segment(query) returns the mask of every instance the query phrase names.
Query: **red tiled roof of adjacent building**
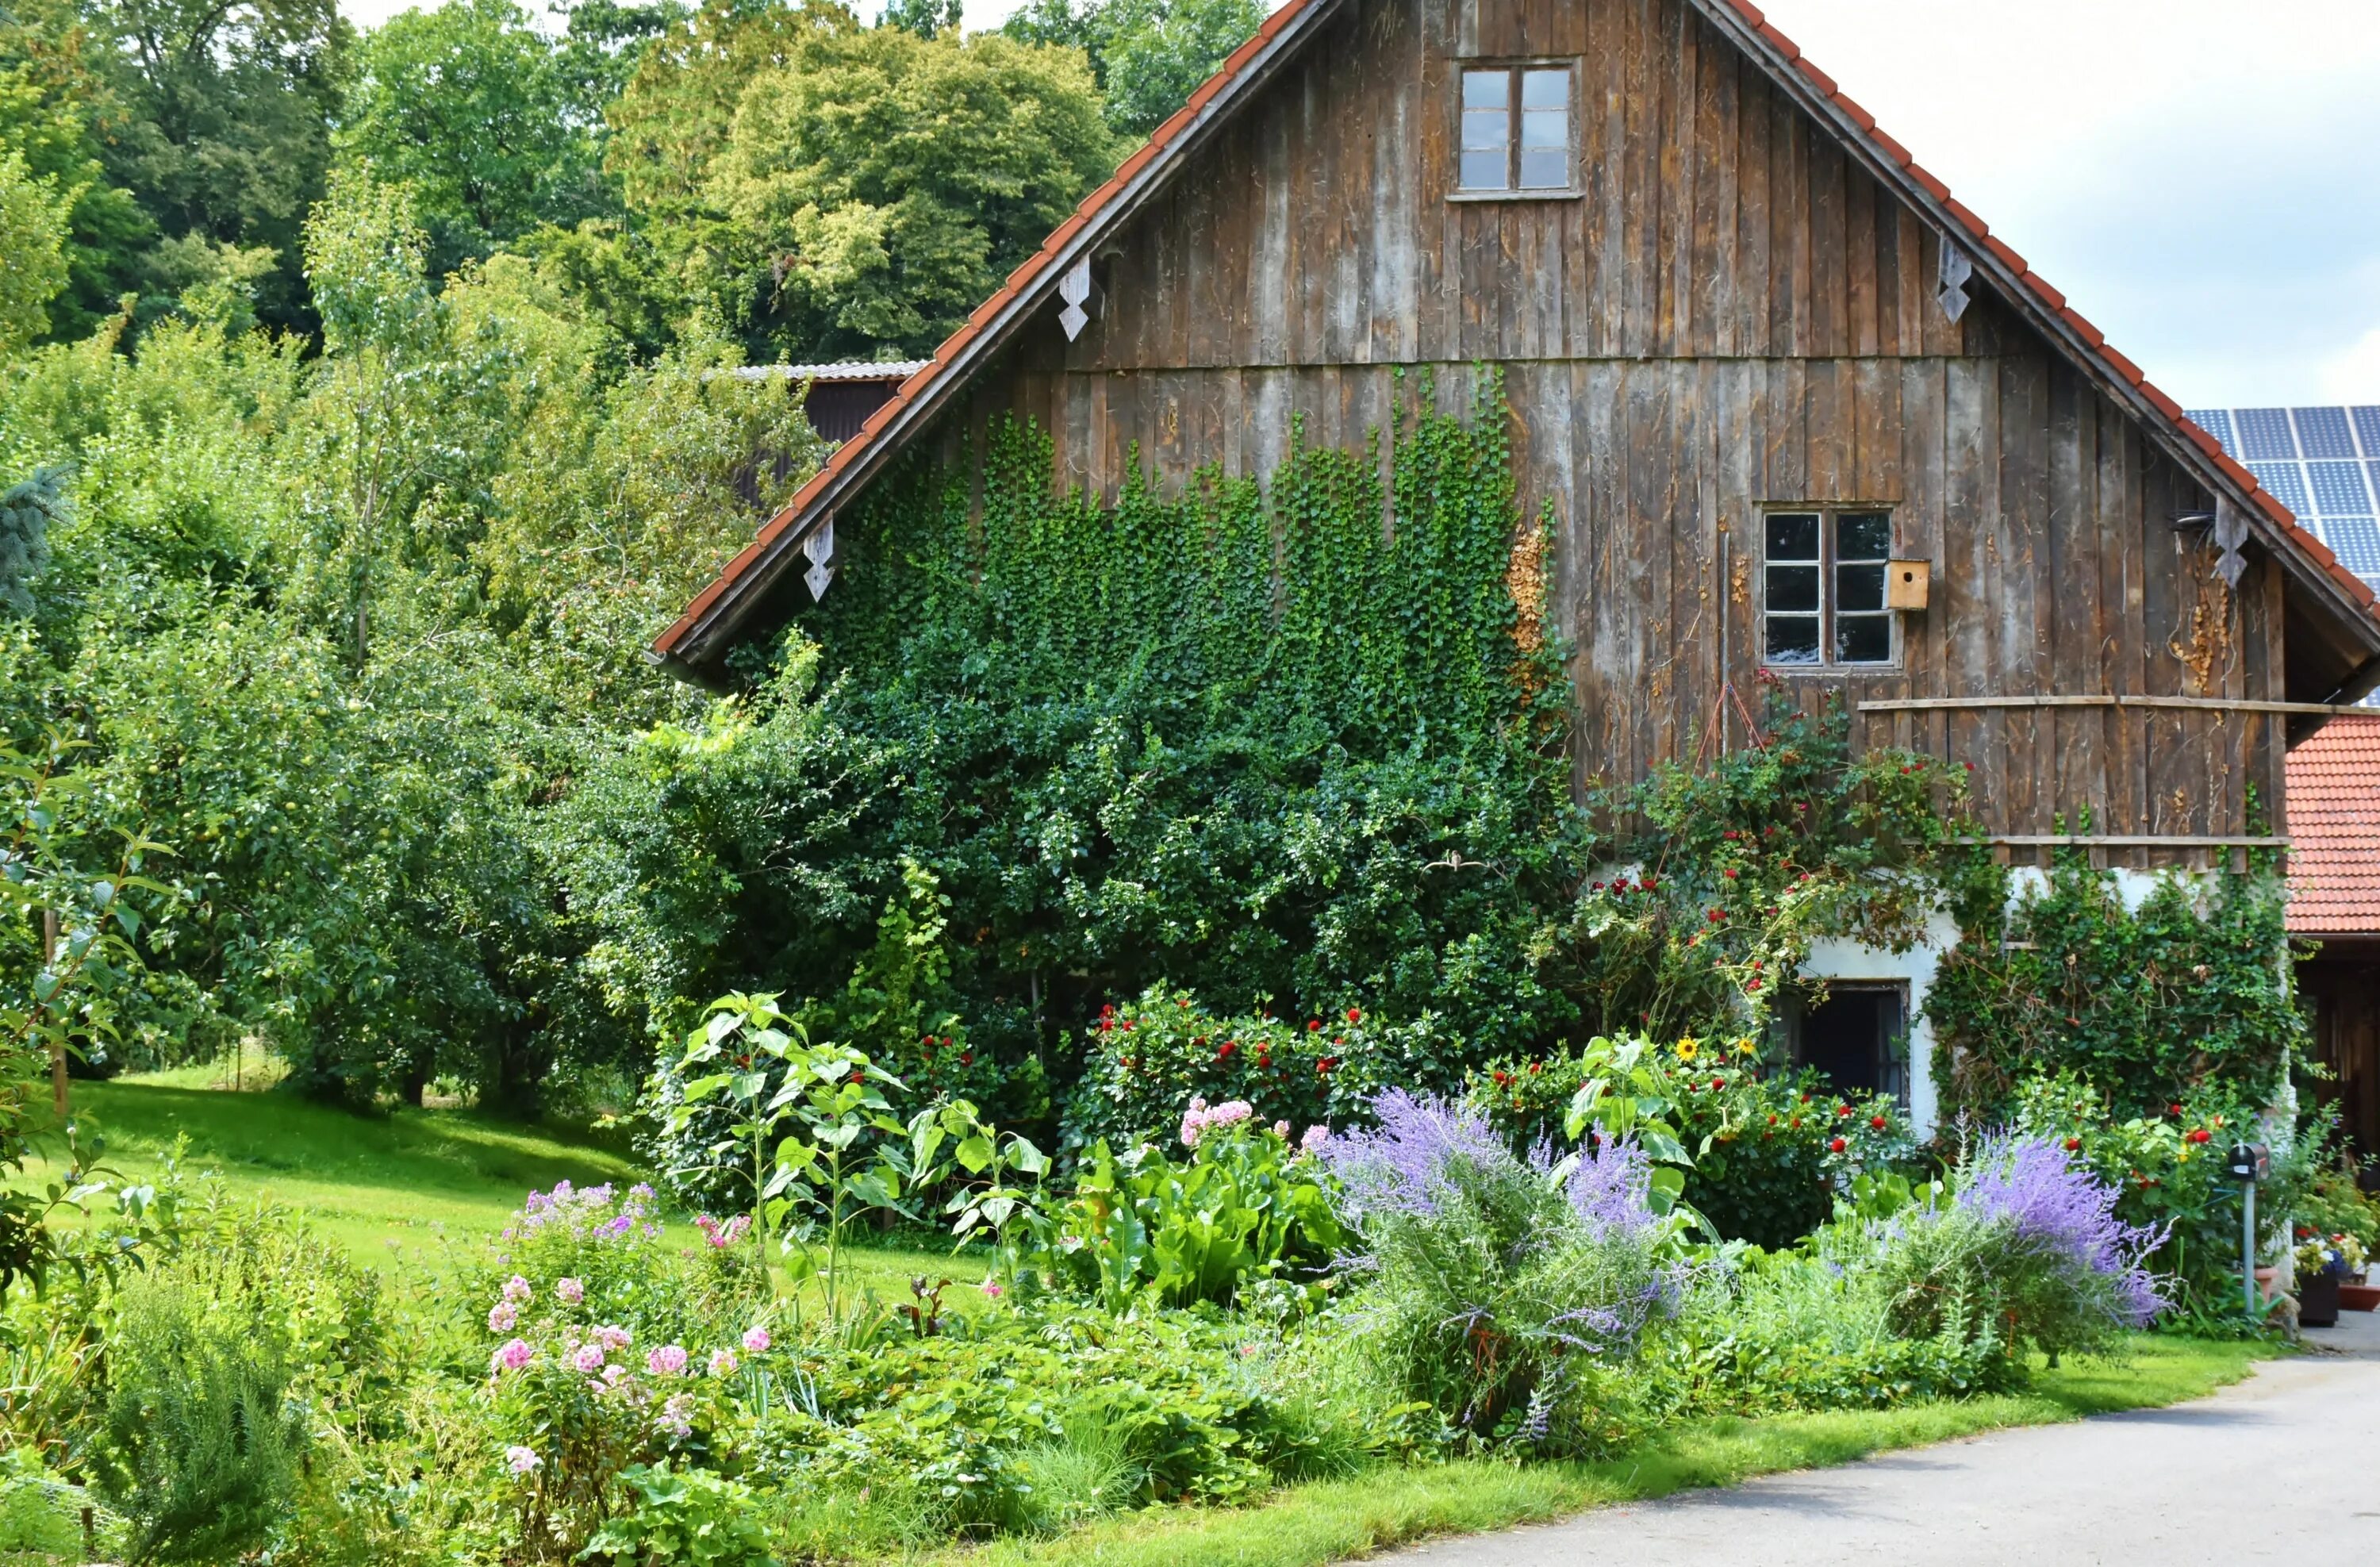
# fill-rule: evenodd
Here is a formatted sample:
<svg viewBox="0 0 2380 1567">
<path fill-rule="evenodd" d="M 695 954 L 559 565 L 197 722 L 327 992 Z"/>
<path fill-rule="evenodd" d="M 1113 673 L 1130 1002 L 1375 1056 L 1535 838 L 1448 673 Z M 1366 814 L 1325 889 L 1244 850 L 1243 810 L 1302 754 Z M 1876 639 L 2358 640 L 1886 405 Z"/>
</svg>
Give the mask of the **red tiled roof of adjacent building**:
<svg viewBox="0 0 2380 1567">
<path fill-rule="evenodd" d="M 2289 752 L 2287 762 L 2287 810 L 2290 838 L 2289 931 L 2306 936 L 2380 934 L 2380 713 L 2335 716 Z"/>
<path fill-rule="evenodd" d="M 1783 83 L 1798 77 L 1814 92 L 1821 119 L 1831 114 L 1845 143 L 1863 145 L 1900 178 L 1905 195 L 1926 200 L 1973 238 L 1980 275 L 1987 260 L 2020 289 L 2049 336 L 2065 335 L 2068 351 L 2138 396 L 2152 425 L 2161 424 L 2201 453 L 2235 497 L 2261 513 L 2282 540 L 2362 613 L 2380 622 L 2380 599 L 2246 468 L 2112 345 L 1984 221 L 1962 203 L 1768 20 L 1752 0 L 1687 0 L 1715 23 L 1721 23 Z M 1281 33 L 1299 30 L 1333 7 L 1333 0 L 1287 0 L 1105 184 L 1089 193 L 1072 214 L 972 314 L 793 498 L 653 644 L 654 656 L 671 661 L 716 603 L 790 531 L 803 532 L 840 488 L 847 472 L 862 467 L 878 437 L 913 405 L 966 365 L 1005 316 L 1036 304 L 1054 286 L 1059 260 L 1086 227 L 1115 218 L 1131 204 L 1122 200 L 1152 162 L 1181 156 L 1211 103 L 1246 86 Z"/>
</svg>

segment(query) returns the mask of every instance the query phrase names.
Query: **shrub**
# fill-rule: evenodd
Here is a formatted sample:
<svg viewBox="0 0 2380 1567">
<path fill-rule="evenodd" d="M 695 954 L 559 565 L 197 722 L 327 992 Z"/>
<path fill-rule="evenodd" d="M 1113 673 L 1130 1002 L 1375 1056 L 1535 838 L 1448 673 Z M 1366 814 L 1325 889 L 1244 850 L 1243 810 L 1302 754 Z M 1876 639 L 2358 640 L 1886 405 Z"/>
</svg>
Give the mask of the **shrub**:
<svg viewBox="0 0 2380 1567">
<path fill-rule="evenodd" d="M 1633 1146 L 1616 1142 L 1558 1162 L 1545 1144 L 1531 1158 L 1517 1157 L 1477 1111 L 1390 1089 L 1373 1103 L 1379 1130 L 1330 1138 L 1322 1152 L 1343 1186 L 1342 1209 L 1360 1235 L 1359 1272 L 1368 1280 L 1350 1307 L 1349 1325 L 1367 1341 L 1402 1395 L 1427 1403 L 1473 1443 L 1514 1439 L 1560 1452 L 1589 1445 L 1597 1436 L 1595 1401 L 1606 1370 L 1633 1355 L 1648 1319 L 1674 1306 L 1676 1279 L 1658 1259 L 1662 1241 L 1674 1228 L 1651 1213 L 1647 1162 Z"/>
<path fill-rule="evenodd" d="M 907 1517 L 927 1534 L 1046 1526 L 1055 1512 L 1187 1499 L 1223 1502 L 1245 1500 L 1295 1464 L 1293 1445 L 1274 1436 L 1281 1417 L 1263 1386 L 1261 1345 L 1247 1326 L 1198 1313 L 1146 1313 L 1121 1317 L 1059 1298 L 1009 1300 L 995 1308 L 951 1317 L 949 1331 L 924 1337 L 904 1332 L 801 1346 L 797 1355 L 773 1354 L 759 1368 L 771 1392 L 754 1403 L 753 1469 L 778 1475 L 787 1488 L 813 1497 L 863 1493 L 885 1513 L 859 1522 L 871 1529 Z M 1069 1498 L 1035 1498 L 1062 1469 Z"/>
<path fill-rule="evenodd" d="M 594 1546 L 601 1530 L 618 1514 L 632 1471 L 710 1453 L 730 1416 L 728 1381 L 741 1370 L 740 1350 L 768 1346 L 765 1330 L 749 1329 L 750 1338 L 688 1344 L 654 1335 L 639 1347 L 637 1332 L 605 1318 L 576 1280 L 565 1276 L 543 1293 L 518 1275 L 503 1284 L 487 1309 L 491 1342 L 487 1391 L 505 1446 L 486 1462 L 502 1464 L 516 1482 L 518 1549 L 528 1561 L 564 1560 Z M 656 1520 L 645 1543 L 655 1545 L 673 1537 L 674 1524 Z M 707 1493 L 677 1501 L 697 1510 L 718 1499 Z"/>
<path fill-rule="evenodd" d="M 1124 1006 L 1106 1005 L 1087 1034 L 1084 1075 L 1066 1106 L 1064 1148 L 1076 1151 L 1104 1138 L 1117 1148 L 1165 1135 L 1191 1099 L 1246 1102 L 1259 1122 L 1286 1121 L 1299 1131 L 1312 1124 L 1342 1125 L 1364 1119 L 1372 1098 L 1392 1085 L 1418 1092 L 1455 1093 L 1464 1081 L 1468 1047 L 1431 1014 L 1405 1023 L 1388 1022 L 1354 1003 L 1301 1019 L 1278 1017 L 1263 1008 L 1229 1017 L 1204 1011 L 1190 991 L 1153 986 Z"/>
<path fill-rule="evenodd" d="M 290 1371 L 278 1337 L 209 1309 L 188 1283 L 143 1281 L 125 1295 L 120 1323 L 111 1347 L 102 1450 L 94 1464 L 99 1490 L 131 1524 L 129 1555 L 136 1561 L 221 1561 L 235 1558 L 262 1542 L 285 1515 L 296 1490 L 307 1435 L 302 1413 L 288 1401 Z"/>
<path fill-rule="evenodd" d="M 632 1512 L 608 1521 L 589 1541 L 585 1555 L 631 1567 L 682 1562 L 693 1567 L 776 1567 L 763 1528 L 754 1515 L 752 1493 L 743 1484 L 698 1470 L 676 1471 L 640 1464 L 621 1472 L 620 1480 L 635 1498 Z"/>
<path fill-rule="evenodd" d="M 1345 1237 L 1325 1188 L 1323 1168 L 1291 1143 L 1288 1123 L 1257 1125 L 1245 1101 L 1211 1107 L 1195 1099 L 1179 1129 L 1188 1157 L 1177 1163 L 1153 1144 L 1142 1143 L 1119 1158 L 1103 1139 L 1091 1147 L 1072 1197 L 1052 1214 L 1024 1222 L 1031 1238 L 1016 1256 L 1017 1269 L 1028 1276 L 1092 1295 L 1111 1311 L 1123 1311 L 1145 1296 L 1175 1306 L 1204 1301 L 1229 1304 L 1252 1281 L 1283 1274 L 1311 1276 L 1326 1265 Z"/>
<path fill-rule="evenodd" d="M 2143 1328 L 2170 1305 L 2167 1286 L 2146 1265 L 2165 1238 L 2161 1230 L 2127 1222 L 2116 1214 L 2120 1194 L 2050 1139 L 2001 1136 L 1983 1140 L 1954 1172 L 1954 1196 L 1947 1205 L 1928 1205 L 1882 1227 L 1875 1265 L 1890 1292 L 1893 1326 L 1905 1337 L 1923 1340 L 1954 1333 L 1974 1343 L 1996 1342 L 2011 1356 L 2030 1345 L 2051 1354 L 2107 1348 L 2125 1330 Z"/>
<path fill-rule="evenodd" d="M 1675 1329 L 1659 1336 L 1645 1356 L 1646 1403 L 1660 1415 L 1744 1415 L 1890 1406 L 1912 1399 L 1962 1396 L 2005 1386 L 2013 1369 L 1994 1338 L 1972 1340 L 1953 1330 L 1917 1340 L 1902 1336 L 1894 1321 L 1889 1293 L 1870 1263 L 1874 1243 L 1865 1224 L 1855 1221 L 1822 1233 L 1805 1248 L 1773 1254 L 1750 1253 L 1699 1272 L 1687 1291 Z"/>
<path fill-rule="evenodd" d="M 2176 1306 L 2203 1322 L 2236 1321 L 2240 1213 L 2238 1189 L 2224 1172 L 2230 1145 L 2243 1138 L 2268 1142 L 2274 1169 L 2258 1194 L 2259 1209 L 2279 1219 L 2301 1207 L 2309 1183 L 2324 1160 L 2329 1131 L 2323 1126 L 2302 1134 L 2280 1118 L 2267 1118 L 2257 1100 L 2229 1085 L 2208 1081 L 2181 1090 L 2150 1113 L 2120 1118 L 2092 1079 L 2064 1071 L 2022 1078 L 2010 1092 L 2011 1129 L 2019 1136 L 2052 1141 L 2119 1195 L 2117 1217 L 2163 1233 L 2153 1261 L 2172 1281 Z"/>
<path fill-rule="evenodd" d="M 1821 1074 L 1765 1065 L 1754 1039 L 1644 1041 L 1632 1063 L 1646 1075 L 1639 1102 L 1673 1130 L 1685 1156 L 1682 1199 L 1722 1236 L 1776 1249 L 1789 1245 L 1828 1221 L 1836 1189 L 1864 1172 L 1900 1169 L 1914 1157 L 1914 1142 L 1907 1113 L 1888 1096 L 1839 1093 Z M 1509 1139 L 1522 1145 L 1559 1134 L 1583 1087 L 1610 1078 L 1617 1042 L 1597 1038 L 1585 1047 L 1536 1057 L 1500 1059 L 1472 1073 L 1469 1098 Z"/>
</svg>

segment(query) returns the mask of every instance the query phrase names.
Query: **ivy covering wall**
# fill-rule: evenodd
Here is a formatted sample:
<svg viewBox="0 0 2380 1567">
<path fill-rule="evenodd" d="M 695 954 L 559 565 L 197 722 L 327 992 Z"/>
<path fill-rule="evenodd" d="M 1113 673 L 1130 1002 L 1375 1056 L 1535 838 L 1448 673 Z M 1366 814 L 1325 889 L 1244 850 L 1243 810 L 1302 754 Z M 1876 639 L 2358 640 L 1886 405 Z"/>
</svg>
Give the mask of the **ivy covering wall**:
<svg viewBox="0 0 2380 1567">
<path fill-rule="evenodd" d="M 1262 481 L 1201 470 L 1175 495 L 1134 480 L 1112 504 L 1052 491 L 1053 443 L 1034 426 L 1002 418 L 953 464 L 913 452 L 839 522 L 834 589 L 745 663 L 752 690 L 703 734 L 662 733 L 577 792 L 586 855 L 605 868 L 577 893 L 606 929 L 593 962 L 666 1036 L 702 998 L 732 990 L 782 990 L 832 1025 L 847 994 L 897 991 L 922 1026 L 887 1064 L 1048 1126 L 1076 1082 L 1129 1069 L 1083 1058 L 1086 1022 L 1157 985 L 1219 1015 L 1372 1018 L 1447 1088 L 1481 1063 L 1546 1054 L 1600 1032 L 1757 1040 L 1815 938 L 1839 934 L 1904 947 L 1937 906 L 1959 910 L 1968 934 L 1931 1002 L 1938 1034 L 1958 1052 L 1953 1105 L 1989 1112 L 2025 1072 L 2076 1068 L 2135 1100 L 2209 1077 L 2270 1084 L 2294 1027 L 2269 882 L 2229 881 L 2206 909 L 2180 889 L 2127 916 L 2087 869 L 2064 877 L 2012 916 L 2031 941 L 2005 941 L 2008 878 L 1977 845 L 1957 761 L 1897 751 L 1855 754 L 1840 710 L 1803 715 L 1777 689 L 1755 744 L 1606 800 L 1573 801 L 1562 650 L 1544 620 L 1545 531 L 1518 508 L 1499 383 L 1485 374 L 1467 409 L 1448 415 L 1418 383 L 1398 425 L 1351 451 L 1312 445 L 1293 427 L 1283 463 Z M 904 957 L 930 926 L 932 959 Z"/>
</svg>

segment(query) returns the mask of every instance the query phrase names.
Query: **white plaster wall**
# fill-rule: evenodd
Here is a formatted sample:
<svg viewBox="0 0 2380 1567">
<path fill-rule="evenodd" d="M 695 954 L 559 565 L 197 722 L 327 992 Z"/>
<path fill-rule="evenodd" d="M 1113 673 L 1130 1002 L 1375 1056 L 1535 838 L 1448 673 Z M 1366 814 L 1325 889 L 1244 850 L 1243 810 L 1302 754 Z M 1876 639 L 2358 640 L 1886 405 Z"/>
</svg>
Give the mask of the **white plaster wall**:
<svg viewBox="0 0 2380 1567">
<path fill-rule="evenodd" d="M 1932 1136 L 1939 1118 L 1940 1094 L 1933 1078 L 1935 1034 L 1925 1014 L 1927 995 L 1943 957 L 1959 941 L 1959 928 L 1948 914 L 1937 911 L 1929 917 L 1922 938 L 1907 951 L 1896 954 L 1837 936 L 1815 940 L 1800 971 L 1804 977 L 1837 981 L 1905 984 L 1908 991 L 1910 1116 L 1920 1139 Z M 2116 869 L 2111 873 L 2126 910 L 2135 913 L 2166 878 L 2180 876 L 2198 882 L 2201 892 L 2210 882 L 2207 872 Z M 2046 872 L 2038 867 L 2018 867 L 2010 872 L 2010 904 L 2046 886 Z"/>
<path fill-rule="evenodd" d="M 1916 1135 L 1922 1139 L 1932 1136 L 1938 1113 L 1939 1097 L 1932 1076 L 1934 1040 L 1932 1026 L 1924 1014 L 1926 997 L 1941 960 L 1959 939 L 1959 927 L 1948 914 L 1937 912 L 1928 917 L 1923 937 L 1905 952 L 1897 954 L 1836 936 L 1814 940 L 1800 972 L 1805 977 L 1838 981 L 1900 982 L 1906 984 L 1908 998 L 1910 1114 Z"/>
</svg>

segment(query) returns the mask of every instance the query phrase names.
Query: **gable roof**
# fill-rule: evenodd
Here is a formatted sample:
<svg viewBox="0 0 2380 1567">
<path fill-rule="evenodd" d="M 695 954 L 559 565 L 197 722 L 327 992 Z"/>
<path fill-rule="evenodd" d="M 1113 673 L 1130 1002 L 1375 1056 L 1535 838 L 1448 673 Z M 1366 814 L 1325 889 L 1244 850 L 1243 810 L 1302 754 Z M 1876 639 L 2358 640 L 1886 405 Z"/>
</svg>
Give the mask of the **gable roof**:
<svg viewBox="0 0 2380 1567">
<path fill-rule="evenodd" d="M 716 662 L 770 589 L 795 562 L 803 542 L 919 431 L 984 362 L 1050 301 L 1062 276 L 1147 204 L 1223 119 L 1247 101 L 1344 0 L 1289 0 L 1030 256 L 768 522 L 653 645 L 650 657 L 679 672 L 698 676 Z M 1974 270 L 2101 391 L 2139 420 L 2160 447 L 2202 486 L 2246 514 L 2252 532 L 2273 550 L 2293 579 L 2350 624 L 2369 648 L 2359 671 L 2380 673 L 2380 613 L 2374 589 L 2349 569 L 2239 462 L 1998 237 L 1746 0 L 1682 0 L 1762 67 L 1792 102 L 1829 129 L 1863 167 L 1949 237 L 1962 236 Z"/>
<path fill-rule="evenodd" d="M 2290 752 L 2287 763 L 2290 896 L 2286 916 L 2289 933 L 2307 936 L 2380 935 L 2380 712 L 2337 717 Z"/>
</svg>

